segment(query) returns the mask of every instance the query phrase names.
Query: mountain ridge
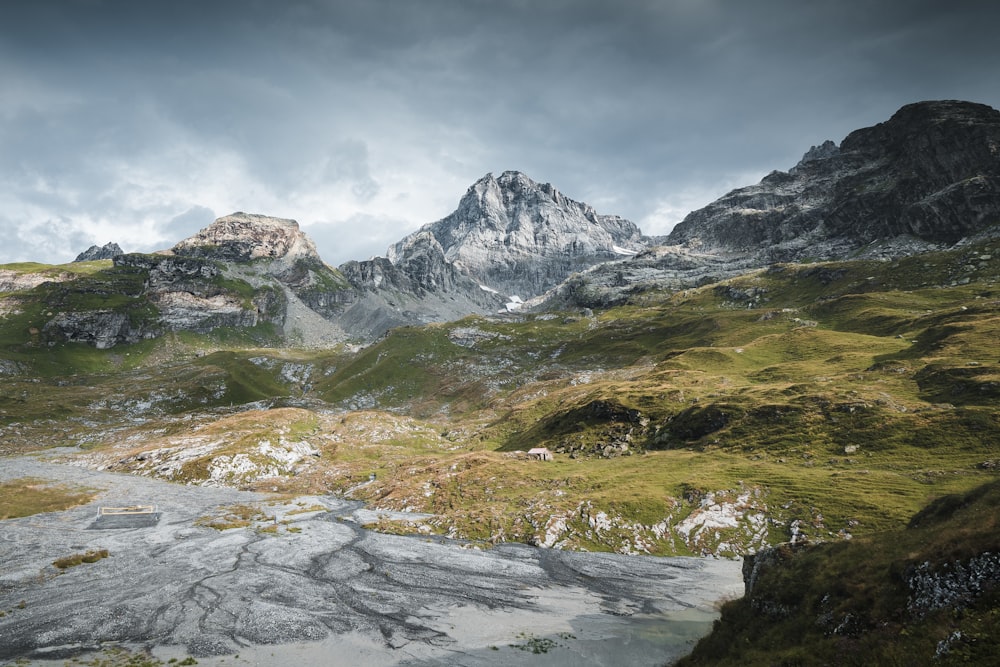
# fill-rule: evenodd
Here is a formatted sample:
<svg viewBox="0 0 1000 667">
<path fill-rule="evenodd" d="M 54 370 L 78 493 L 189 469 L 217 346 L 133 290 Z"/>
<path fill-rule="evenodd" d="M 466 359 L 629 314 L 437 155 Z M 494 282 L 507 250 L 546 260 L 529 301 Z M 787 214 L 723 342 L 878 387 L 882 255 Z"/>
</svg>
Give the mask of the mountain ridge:
<svg viewBox="0 0 1000 667">
<path fill-rule="evenodd" d="M 639 228 L 621 217 L 600 215 L 590 206 L 568 198 L 548 183 L 539 184 L 519 171 L 504 171 L 498 179 L 489 173 L 470 186 L 453 213 L 422 228 L 389 248 L 387 256 L 394 263 L 402 260 L 412 236 L 428 233 L 440 244 L 446 260 L 485 286 L 507 294 L 530 298 L 554 287 L 572 272 L 617 256 L 633 254 L 645 248 Z"/>
<path fill-rule="evenodd" d="M 138 322 L 121 311 L 62 314 L 43 329 L 59 340 L 81 340 L 104 346 L 133 342 L 188 327 L 273 327 L 273 336 L 309 346 L 351 341 L 370 343 L 394 327 L 516 312 L 524 306 L 534 310 L 592 308 L 624 303 L 645 291 L 689 289 L 779 262 L 867 257 L 886 259 L 947 248 L 978 234 L 993 234 L 1000 219 L 1000 112 L 981 104 L 946 100 L 907 104 L 885 122 L 851 132 L 839 145 L 829 141 L 810 148 L 789 172 L 774 171 L 756 184 L 736 189 L 689 215 L 666 237 L 647 238 L 634 223 L 614 215 L 604 215 L 517 171 L 485 175 L 467 189 L 454 212 L 413 232 L 388 248 L 385 256 L 329 267 L 296 221 L 240 212 L 221 217 L 167 252 L 175 261 L 120 254 L 111 259 L 116 267 L 148 273 L 144 292 L 129 291 L 160 314 Z M 34 278 L 10 272 L 9 285 L 41 284 L 53 276 Z M 246 295 L 257 288 L 273 291 L 264 308 Z M 198 270 L 182 267 L 181 258 L 201 264 Z M 76 272 L 64 272 L 58 280 L 75 280 Z M 207 284 L 192 286 L 198 275 Z"/>
<path fill-rule="evenodd" d="M 934 249 L 945 248 L 1000 221 L 1000 112 L 986 105 L 957 101 L 927 101 L 904 106 L 887 121 L 851 132 L 838 146 L 813 147 L 790 172 L 773 171 L 757 184 L 739 188 L 685 217 L 665 239 L 665 243 L 758 254 L 765 261 L 793 261 L 809 257 L 817 259 L 840 259 L 874 242 L 910 236 Z"/>
</svg>

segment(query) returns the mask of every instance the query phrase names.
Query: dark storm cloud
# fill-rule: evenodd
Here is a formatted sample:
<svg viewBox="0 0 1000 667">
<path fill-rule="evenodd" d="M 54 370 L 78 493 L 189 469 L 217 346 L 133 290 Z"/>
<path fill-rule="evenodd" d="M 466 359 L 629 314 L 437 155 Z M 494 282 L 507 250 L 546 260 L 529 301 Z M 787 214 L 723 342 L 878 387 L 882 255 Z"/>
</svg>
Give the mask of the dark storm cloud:
<svg viewBox="0 0 1000 667">
<path fill-rule="evenodd" d="M 880 3 L 710 0 L 505 0 L 199 1 L 41 1 L 6 3 L 0 9 L 0 229 L 4 237 L 0 260 L 66 261 L 91 243 L 117 241 L 128 251 L 170 246 L 208 215 L 246 210 L 299 219 L 331 263 L 375 254 L 416 227 L 451 212 L 468 185 L 488 171 L 521 170 L 607 212 L 629 216 L 651 233 L 663 233 L 687 211 L 777 168 L 787 169 L 811 146 L 885 119 L 902 104 L 923 99 L 962 98 L 999 106 L 998 58 L 992 33 L 1000 14 L 991 2 L 895 0 Z"/>
</svg>

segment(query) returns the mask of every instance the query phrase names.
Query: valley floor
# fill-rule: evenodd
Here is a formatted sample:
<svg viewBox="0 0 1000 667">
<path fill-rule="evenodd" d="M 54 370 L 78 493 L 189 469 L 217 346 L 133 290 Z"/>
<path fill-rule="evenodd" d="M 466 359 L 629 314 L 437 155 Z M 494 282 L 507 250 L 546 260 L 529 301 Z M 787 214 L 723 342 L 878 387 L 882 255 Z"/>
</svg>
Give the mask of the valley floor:
<svg viewBox="0 0 1000 667">
<path fill-rule="evenodd" d="M 0 482 L 27 478 L 93 489 L 96 499 L 77 508 L 0 521 L 0 660 L 13 664 L 60 664 L 72 657 L 95 662 L 122 649 L 138 655 L 150 651 L 149 665 L 196 656 L 198 664 L 399 665 L 461 664 L 466 665 L 597 665 L 601 664 L 660 665 L 689 651 L 696 639 L 710 631 L 718 601 L 743 595 L 740 561 L 620 556 L 616 554 L 562 552 L 509 544 L 481 550 L 478 545 L 426 537 L 385 535 L 364 530 L 356 517 L 362 505 L 327 496 L 280 498 L 222 488 L 195 487 L 53 463 L 37 457 L 11 457 L 2 460 Z M 98 507 L 156 504 L 154 520 L 98 519 Z M 106 551 L 106 557 L 60 569 L 52 564 L 60 558 Z"/>
</svg>

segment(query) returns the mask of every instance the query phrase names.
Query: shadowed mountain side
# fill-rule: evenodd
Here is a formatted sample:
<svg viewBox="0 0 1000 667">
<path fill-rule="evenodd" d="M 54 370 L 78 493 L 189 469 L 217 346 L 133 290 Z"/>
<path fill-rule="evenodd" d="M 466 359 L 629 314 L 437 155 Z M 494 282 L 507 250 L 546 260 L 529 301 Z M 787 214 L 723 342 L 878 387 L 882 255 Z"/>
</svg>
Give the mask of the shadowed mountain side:
<svg viewBox="0 0 1000 667">
<path fill-rule="evenodd" d="M 1000 112 L 986 105 L 956 101 L 931 101 L 906 105 L 884 123 L 851 132 L 838 147 L 831 142 L 813 148 L 788 172 L 774 171 L 757 184 L 735 190 L 707 206 L 688 215 L 665 240 L 669 244 L 680 244 L 704 250 L 743 252 L 758 256 L 761 261 L 794 261 L 804 259 L 841 259 L 876 242 L 884 247 L 867 249 L 871 255 L 897 256 L 923 250 L 950 246 L 1000 222 Z"/>
</svg>

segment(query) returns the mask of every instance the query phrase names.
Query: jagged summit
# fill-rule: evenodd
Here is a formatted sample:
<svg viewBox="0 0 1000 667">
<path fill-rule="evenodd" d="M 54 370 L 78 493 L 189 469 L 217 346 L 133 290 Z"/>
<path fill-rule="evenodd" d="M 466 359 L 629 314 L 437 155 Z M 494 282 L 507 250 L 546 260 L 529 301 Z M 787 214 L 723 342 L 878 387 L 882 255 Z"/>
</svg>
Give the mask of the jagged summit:
<svg viewBox="0 0 1000 667">
<path fill-rule="evenodd" d="M 512 295 L 536 295 L 556 285 L 572 273 L 597 263 L 636 252 L 644 248 L 641 231 L 632 223 L 619 217 L 599 215 L 591 206 L 568 198 L 548 183 L 539 184 L 521 172 L 505 171 L 498 178 L 488 173 L 470 187 L 460 201 L 457 210 L 441 220 L 424 226 L 417 232 L 389 248 L 387 256 L 395 264 L 403 262 L 413 236 L 429 232 L 441 247 L 446 260 L 485 286 Z"/>
<path fill-rule="evenodd" d="M 670 244 L 681 244 L 704 250 L 758 254 L 766 261 L 842 257 L 877 242 L 881 253 L 891 255 L 951 245 L 1000 221 L 1000 112 L 986 105 L 959 101 L 928 101 L 903 106 L 888 121 L 852 132 L 838 146 L 829 141 L 810 150 L 790 172 L 774 171 L 757 184 L 735 190 L 709 205 L 688 215 L 665 240 Z"/>
<path fill-rule="evenodd" d="M 112 259 L 123 254 L 123 251 L 117 243 L 110 242 L 102 246 L 93 245 L 77 256 L 74 262 L 83 262 L 88 261 Z"/>
<path fill-rule="evenodd" d="M 807 163 L 837 156 L 840 152 L 840 148 L 836 143 L 831 140 L 827 140 L 819 146 L 813 146 L 804 154 L 802 158 L 796 166 L 788 171 L 793 174 L 804 167 Z"/>
<path fill-rule="evenodd" d="M 172 249 L 173 253 L 179 255 L 219 259 L 229 261 L 248 261 L 258 259 L 278 259 L 319 258 L 315 245 L 299 228 L 298 223 L 293 220 L 240 212 L 219 218 L 196 234 L 176 244 Z"/>
</svg>

